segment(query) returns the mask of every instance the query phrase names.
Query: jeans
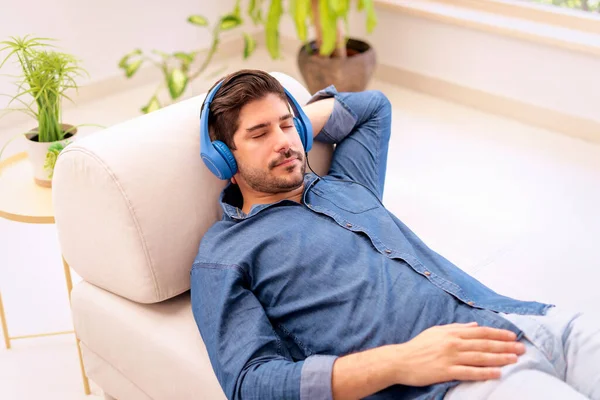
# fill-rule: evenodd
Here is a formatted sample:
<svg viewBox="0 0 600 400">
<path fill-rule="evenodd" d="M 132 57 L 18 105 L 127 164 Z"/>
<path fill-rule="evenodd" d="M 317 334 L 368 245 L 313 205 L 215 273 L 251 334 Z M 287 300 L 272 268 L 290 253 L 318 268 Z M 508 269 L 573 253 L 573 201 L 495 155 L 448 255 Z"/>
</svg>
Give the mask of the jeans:
<svg viewBox="0 0 600 400">
<path fill-rule="evenodd" d="M 590 316 L 561 309 L 553 308 L 544 316 L 501 314 L 524 332 L 523 342 L 527 352 L 520 357 L 517 363 L 503 367 L 501 379 L 475 382 L 463 382 L 446 393 L 445 400 L 480 399 L 558 399 L 562 400 L 577 399 L 585 399 L 600 400 L 600 323 Z"/>
</svg>

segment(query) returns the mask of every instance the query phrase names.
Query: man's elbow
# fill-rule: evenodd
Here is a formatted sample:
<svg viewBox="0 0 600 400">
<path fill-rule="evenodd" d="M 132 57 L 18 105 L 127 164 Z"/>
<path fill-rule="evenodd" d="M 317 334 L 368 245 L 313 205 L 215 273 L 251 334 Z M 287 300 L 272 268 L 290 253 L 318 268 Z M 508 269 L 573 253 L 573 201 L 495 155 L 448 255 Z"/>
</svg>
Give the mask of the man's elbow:
<svg viewBox="0 0 600 400">
<path fill-rule="evenodd" d="M 391 103 L 389 99 L 382 91 L 378 90 L 372 90 L 374 101 L 378 102 L 377 103 L 376 112 L 379 114 L 391 114 L 392 107 Z"/>
</svg>

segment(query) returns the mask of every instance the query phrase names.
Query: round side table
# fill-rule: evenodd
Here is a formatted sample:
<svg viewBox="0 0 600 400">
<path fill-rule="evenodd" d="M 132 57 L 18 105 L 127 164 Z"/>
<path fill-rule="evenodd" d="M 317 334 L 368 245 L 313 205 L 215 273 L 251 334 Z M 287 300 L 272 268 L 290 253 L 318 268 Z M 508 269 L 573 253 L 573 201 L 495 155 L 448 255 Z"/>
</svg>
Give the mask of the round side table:
<svg viewBox="0 0 600 400">
<path fill-rule="evenodd" d="M 55 223 L 52 201 L 52 193 L 50 188 L 41 187 L 35 184 L 33 176 L 33 171 L 27 157 L 27 153 L 23 152 L 14 155 L 0 162 L 0 217 L 13 221 L 38 224 L 51 224 Z M 0 319 L 6 348 L 10 349 L 12 340 L 49 336 L 74 333 L 74 331 L 51 332 L 12 337 L 9 336 L 8 327 L 0 292 Z M 86 395 L 90 394 L 89 382 L 85 372 L 79 340 L 76 336 L 76 341 L 84 389 Z M 70 268 L 64 259 L 62 259 L 69 301 L 71 297 L 72 283 Z"/>
</svg>

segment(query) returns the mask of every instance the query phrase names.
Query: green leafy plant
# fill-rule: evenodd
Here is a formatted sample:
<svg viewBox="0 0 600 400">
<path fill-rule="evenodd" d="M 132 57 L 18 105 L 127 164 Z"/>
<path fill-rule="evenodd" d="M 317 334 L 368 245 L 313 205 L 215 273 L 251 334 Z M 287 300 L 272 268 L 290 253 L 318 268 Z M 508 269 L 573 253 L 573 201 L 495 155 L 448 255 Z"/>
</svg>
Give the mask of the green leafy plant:
<svg viewBox="0 0 600 400">
<path fill-rule="evenodd" d="M 37 142 L 53 142 L 63 140 L 70 131 L 64 131 L 62 124 L 62 99 L 72 100 L 66 92 L 71 89 L 78 89 L 76 79 L 88 73 L 79 64 L 78 60 L 69 54 L 53 50 L 54 46 L 50 43 L 54 39 L 32 37 L 28 35 L 24 37 L 12 37 L 8 40 L 0 42 L 0 53 L 9 52 L 0 63 L 0 69 L 10 60 L 14 60 L 18 65 L 21 72 L 16 78 L 17 93 L 13 95 L 2 94 L 2 96 L 11 97 L 5 112 L 18 111 L 26 114 L 37 121 Z M 9 140 L 0 151 L 0 157 L 9 142 Z M 12 107 L 13 103 L 18 103 L 18 107 Z"/>
<path fill-rule="evenodd" d="M 351 10 L 351 0 L 289 0 L 287 4 L 287 12 L 294 22 L 298 39 L 304 43 L 309 53 L 316 54 L 323 57 L 347 57 L 346 46 L 348 40 L 349 24 L 348 18 Z M 249 0 L 248 13 L 254 23 L 262 23 L 265 27 L 265 33 L 266 45 L 271 57 L 275 59 L 280 58 L 280 44 L 279 25 L 284 12 L 283 0 L 271 0 L 267 2 L 260 0 Z M 356 0 L 356 10 L 366 13 L 366 28 L 368 33 L 372 32 L 377 24 L 377 19 L 372 0 Z M 315 34 L 316 49 L 311 48 L 308 36 L 309 26 L 313 27 Z M 264 3 L 268 3 L 266 20 L 262 18 Z"/>
<path fill-rule="evenodd" d="M 103 127 L 95 124 L 82 124 L 75 126 L 62 123 L 62 103 L 64 99 L 73 101 L 69 96 L 69 90 L 78 90 L 77 78 L 88 74 L 79 64 L 79 61 L 72 55 L 59 51 L 50 43 L 54 39 L 33 37 L 28 36 L 22 37 L 12 37 L 8 40 L 0 42 L 0 53 L 8 52 L 0 64 L 0 69 L 11 59 L 19 66 L 20 73 L 15 76 L 17 89 L 14 95 L 2 94 L 11 98 L 4 112 L 20 111 L 37 121 L 37 126 L 32 131 L 21 133 L 6 142 L 0 150 L 0 157 L 10 142 L 22 135 L 26 136 L 30 142 L 46 143 L 50 145 L 40 147 L 46 152 L 44 158 L 37 158 L 38 151 L 31 153 L 30 158 L 34 165 L 34 170 L 39 166 L 43 166 L 47 176 L 35 176 L 36 180 L 52 179 L 55 164 L 59 154 L 70 142 L 67 138 L 77 133 L 77 127 L 86 125 Z"/>
<path fill-rule="evenodd" d="M 171 100 L 175 101 L 183 95 L 190 82 L 199 77 L 206 70 L 214 55 L 219 48 L 221 33 L 239 27 L 242 23 L 238 0 L 236 6 L 232 12 L 223 16 L 211 27 L 207 18 L 201 15 L 192 15 L 188 17 L 187 22 L 198 27 L 210 29 L 212 36 L 211 45 L 208 50 L 198 50 L 189 52 L 177 51 L 173 53 L 167 53 L 157 50 L 151 50 L 152 56 L 145 53 L 140 49 L 136 49 L 122 57 L 118 64 L 127 78 L 132 78 L 144 63 L 151 63 L 162 72 L 163 79 L 146 105 L 141 108 L 142 113 L 149 113 L 162 107 L 159 97 L 160 91 L 166 88 Z M 243 55 L 244 59 L 250 57 L 256 46 L 254 38 L 249 33 L 244 33 L 244 50 Z M 205 57 L 197 68 L 193 68 L 201 54 Z"/>
<path fill-rule="evenodd" d="M 9 53 L 0 64 L 0 69 L 10 58 L 16 58 L 22 71 L 20 79 L 17 83 L 18 93 L 11 97 L 10 105 L 17 100 L 24 108 L 10 109 L 8 110 L 22 111 L 38 121 L 40 142 L 51 142 L 63 139 L 65 133 L 61 128 L 61 100 L 65 98 L 72 101 L 65 92 L 70 89 L 78 89 L 76 78 L 87 72 L 78 65 L 78 60 L 71 55 L 56 51 L 49 51 L 48 47 L 54 47 L 47 43 L 53 39 L 41 38 L 30 38 L 26 35 L 24 38 L 14 37 L 7 41 L 0 42 L 0 45 L 4 45 L 0 52 L 8 50 Z M 27 94 L 33 99 L 28 104 L 24 98 Z"/>
</svg>

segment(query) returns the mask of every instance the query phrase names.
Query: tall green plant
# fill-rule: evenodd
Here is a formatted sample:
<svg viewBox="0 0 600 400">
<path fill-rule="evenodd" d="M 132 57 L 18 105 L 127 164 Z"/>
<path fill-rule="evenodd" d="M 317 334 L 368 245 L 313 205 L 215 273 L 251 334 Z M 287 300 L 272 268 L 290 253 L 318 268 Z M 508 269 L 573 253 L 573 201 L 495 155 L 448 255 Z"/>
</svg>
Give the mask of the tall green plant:
<svg viewBox="0 0 600 400">
<path fill-rule="evenodd" d="M 21 72 L 16 83 L 18 89 L 15 95 L 3 95 L 11 98 L 6 111 L 18 111 L 23 112 L 36 120 L 38 124 L 38 142 L 52 142 L 62 140 L 67 133 L 61 128 L 62 118 L 62 99 L 71 100 L 66 91 L 79 88 L 75 79 L 88 73 L 79 66 L 78 60 L 69 54 L 52 50 L 53 46 L 49 43 L 54 39 L 30 37 L 28 35 L 24 37 L 11 37 L 10 40 L 0 42 L 4 47 L 0 48 L 0 53 L 8 51 L 8 53 L 0 64 L 1 69 L 8 60 L 13 60 L 18 63 Z M 21 108 L 9 108 L 14 102 L 18 102 Z"/>
<path fill-rule="evenodd" d="M 280 39 L 279 30 L 281 19 L 286 10 L 294 23 L 298 39 L 304 43 L 308 51 L 323 57 L 346 57 L 346 46 L 348 38 L 349 26 L 348 18 L 352 8 L 350 0 L 290 0 L 286 2 L 282 0 L 249 0 L 247 14 L 255 24 L 264 24 L 266 45 L 270 55 L 274 59 L 280 58 Z M 374 9 L 373 0 L 357 0 L 355 6 L 358 11 L 366 13 L 366 28 L 368 33 L 372 32 L 377 24 L 377 17 Z M 316 53 L 313 52 L 308 35 L 310 25 L 315 31 Z M 266 19 L 262 18 L 266 6 L 267 13 Z"/>
</svg>

